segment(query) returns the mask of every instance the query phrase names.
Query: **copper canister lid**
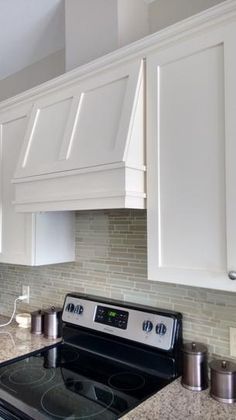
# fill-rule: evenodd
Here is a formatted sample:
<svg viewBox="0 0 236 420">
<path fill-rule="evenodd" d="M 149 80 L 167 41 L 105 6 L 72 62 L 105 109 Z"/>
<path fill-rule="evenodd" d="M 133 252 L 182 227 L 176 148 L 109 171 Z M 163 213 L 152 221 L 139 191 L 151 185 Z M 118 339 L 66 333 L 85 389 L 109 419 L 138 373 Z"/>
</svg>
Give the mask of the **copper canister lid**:
<svg viewBox="0 0 236 420">
<path fill-rule="evenodd" d="M 34 317 L 41 317 L 43 315 L 43 311 L 40 309 L 38 310 L 37 310 L 31 313 L 31 316 Z"/>
<path fill-rule="evenodd" d="M 207 347 L 203 344 L 198 342 L 190 342 L 192 343 L 188 343 L 184 344 L 183 348 L 183 352 L 190 354 L 195 354 L 193 355 L 200 354 L 204 354 L 208 352 L 208 351 Z"/>
<path fill-rule="evenodd" d="M 54 315 L 59 313 L 59 315 L 62 311 L 62 308 L 60 307 L 51 306 L 50 308 L 44 310 L 44 314 L 46 314 L 48 316 L 56 316 Z"/>
<path fill-rule="evenodd" d="M 222 360 L 213 360 L 209 365 L 211 369 L 222 374 L 224 374 L 231 375 L 236 373 L 236 364 L 230 361 Z"/>
</svg>

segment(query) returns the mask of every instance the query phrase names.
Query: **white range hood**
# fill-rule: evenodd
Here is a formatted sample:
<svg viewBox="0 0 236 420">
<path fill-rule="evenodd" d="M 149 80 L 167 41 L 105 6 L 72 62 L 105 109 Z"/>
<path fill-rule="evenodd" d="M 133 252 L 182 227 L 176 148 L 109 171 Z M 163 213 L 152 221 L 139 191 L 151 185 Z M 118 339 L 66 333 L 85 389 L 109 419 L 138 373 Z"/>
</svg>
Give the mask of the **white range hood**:
<svg viewBox="0 0 236 420">
<path fill-rule="evenodd" d="M 48 82 L 40 93 L 29 95 L 27 102 L 29 106 L 28 121 L 26 132 L 14 177 L 16 210 L 26 212 L 115 208 L 145 208 L 145 170 L 143 62 L 139 58 L 125 63 L 99 68 L 95 71 L 86 71 L 86 66 L 83 66 L 83 71 L 74 71 L 72 80 L 66 75 L 59 78 L 55 86 L 55 82 Z"/>
</svg>

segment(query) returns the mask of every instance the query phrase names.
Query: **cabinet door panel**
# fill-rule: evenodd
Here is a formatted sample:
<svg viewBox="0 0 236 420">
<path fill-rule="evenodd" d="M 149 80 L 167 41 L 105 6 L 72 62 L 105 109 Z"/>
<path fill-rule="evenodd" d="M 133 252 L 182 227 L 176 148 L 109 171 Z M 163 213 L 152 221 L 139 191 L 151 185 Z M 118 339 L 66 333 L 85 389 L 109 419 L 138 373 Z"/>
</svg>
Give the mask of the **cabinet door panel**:
<svg viewBox="0 0 236 420">
<path fill-rule="evenodd" d="M 235 86 L 236 62 L 233 52 L 233 41 L 236 32 L 235 24 L 200 37 L 183 41 L 164 51 L 153 53 L 147 58 L 147 111 L 148 119 L 147 124 L 148 148 L 147 152 L 148 240 L 148 279 L 226 290 L 236 290 L 236 284 L 228 278 L 228 271 L 236 268 L 236 222 L 233 213 L 236 207 L 235 190 L 236 171 L 234 163 L 236 150 L 235 141 L 236 123 L 232 116 L 236 104 L 234 90 Z"/>
<path fill-rule="evenodd" d="M 215 270 L 224 268 L 226 264 L 225 209 L 225 166 L 224 143 L 224 94 L 223 61 L 222 45 L 213 48 L 160 67 L 160 125 L 159 154 L 160 166 L 159 170 L 160 198 L 159 204 L 160 210 L 160 233 L 161 237 L 160 262 L 163 267 L 196 268 Z"/>
</svg>

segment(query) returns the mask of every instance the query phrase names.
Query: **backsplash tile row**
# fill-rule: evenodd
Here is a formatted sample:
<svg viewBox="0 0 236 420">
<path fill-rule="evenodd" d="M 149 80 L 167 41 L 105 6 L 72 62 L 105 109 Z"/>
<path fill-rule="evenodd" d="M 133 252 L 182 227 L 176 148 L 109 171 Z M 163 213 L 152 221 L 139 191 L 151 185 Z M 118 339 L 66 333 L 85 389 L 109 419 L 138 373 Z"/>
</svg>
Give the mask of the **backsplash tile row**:
<svg viewBox="0 0 236 420">
<path fill-rule="evenodd" d="M 184 316 L 184 339 L 199 341 L 207 344 L 211 353 L 216 355 L 229 357 L 229 326 L 236 326 L 236 295 L 232 293 L 147 281 L 147 265 L 146 214 L 145 210 L 108 210 L 106 211 L 82 211 L 76 213 L 76 262 L 42 267 L 29 267 L 0 264 L 0 284 L 1 288 L 0 301 L 0 313 L 10 315 L 15 297 L 21 293 L 21 284 L 29 284 L 31 293 L 29 306 L 22 303 L 18 305 L 18 311 L 29 311 L 54 305 L 62 305 L 65 294 L 70 291 L 76 291 L 99 295 L 171 309 L 182 312 Z"/>
</svg>

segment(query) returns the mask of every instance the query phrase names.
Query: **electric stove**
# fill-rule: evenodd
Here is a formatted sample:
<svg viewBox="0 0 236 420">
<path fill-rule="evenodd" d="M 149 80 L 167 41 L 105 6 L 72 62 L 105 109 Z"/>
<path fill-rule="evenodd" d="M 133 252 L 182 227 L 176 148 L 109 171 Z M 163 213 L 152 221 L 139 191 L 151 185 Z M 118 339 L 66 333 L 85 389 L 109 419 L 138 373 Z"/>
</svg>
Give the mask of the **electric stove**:
<svg viewBox="0 0 236 420">
<path fill-rule="evenodd" d="M 0 418 L 5 419 L 39 420 L 54 419 L 71 419 L 113 420 L 120 418 L 147 398 L 161 389 L 181 374 L 180 353 L 182 338 L 182 318 L 180 313 L 87 295 L 70 293 L 65 298 L 62 317 L 63 323 L 63 342 L 0 367 Z"/>
</svg>

